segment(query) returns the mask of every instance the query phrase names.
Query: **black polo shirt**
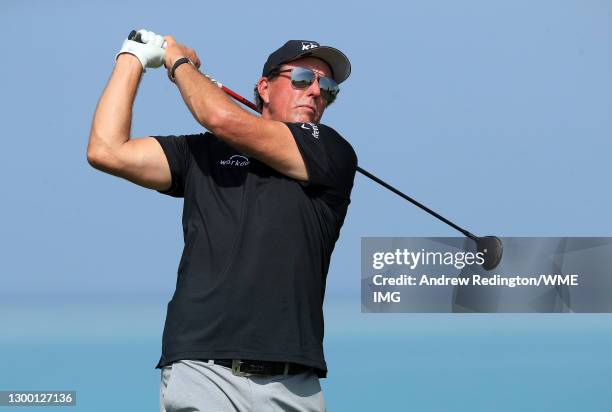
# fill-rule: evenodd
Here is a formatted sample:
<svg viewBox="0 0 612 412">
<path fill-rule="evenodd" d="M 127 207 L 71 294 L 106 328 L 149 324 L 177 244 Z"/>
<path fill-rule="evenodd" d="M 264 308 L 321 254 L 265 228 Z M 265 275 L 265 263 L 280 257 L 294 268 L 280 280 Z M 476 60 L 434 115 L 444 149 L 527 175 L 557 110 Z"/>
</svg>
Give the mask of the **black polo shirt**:
<svg viewBox="0 0 612 412">
<path fill-rule="evenodd" d="M 294 362 L 314 367 L 321 378 L 328 374 L 323 352 L 324 323 L 322 307 L 330 258 L 346 214 L 358 160 L 350 144 L 331 128 L 322 124 L 288 123 L 305 163 L 309 176 L 307 183 L 287 177 L 255 159 L 246 157 L 210 133 L 178 136 L 155 136 L 165 152 L 172 174 L 172 188 L 159 193 L 184 198 L 183 217 L 184 248 L 178 270 L 176 290 L 168 306 L 163 336 L 162 353 L 157 369 L 178 359 L 243 359 Z"/>
</svg>

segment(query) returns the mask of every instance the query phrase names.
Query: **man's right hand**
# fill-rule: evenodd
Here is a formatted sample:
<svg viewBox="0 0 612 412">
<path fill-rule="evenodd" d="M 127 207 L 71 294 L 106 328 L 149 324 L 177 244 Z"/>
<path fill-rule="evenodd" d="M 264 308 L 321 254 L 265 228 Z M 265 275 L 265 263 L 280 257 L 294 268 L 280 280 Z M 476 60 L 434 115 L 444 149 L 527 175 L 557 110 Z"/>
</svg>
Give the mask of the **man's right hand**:
<svg viewBox="0 0 612 412">
<path fill-rule="evenodd" d="M 159 68 L 164 62 L 165 49 L 166 43 L 163 37 L 147 30 L 142 29 L 138 31 L 141 35 L 142 43 L 127 39 L 124 42 L 121 49 L 114 58 L 116 59 L 121 53 L 129 53 L 138 58 L 142 66 L 144 72 L 148 68 Z"/>
<path fill-rule="evenodd" d="M 178 43 L 171 34 L 164 37 L 167 45 L 166 52 L 164 58 L 164 64 L 167 69 L 170 70 L 175 62 L 181 57 L 185 57 L 189 58 L 196 68 L 200 68 L 201 62 L 195 51 L 195 50 Z"/>
</svg>

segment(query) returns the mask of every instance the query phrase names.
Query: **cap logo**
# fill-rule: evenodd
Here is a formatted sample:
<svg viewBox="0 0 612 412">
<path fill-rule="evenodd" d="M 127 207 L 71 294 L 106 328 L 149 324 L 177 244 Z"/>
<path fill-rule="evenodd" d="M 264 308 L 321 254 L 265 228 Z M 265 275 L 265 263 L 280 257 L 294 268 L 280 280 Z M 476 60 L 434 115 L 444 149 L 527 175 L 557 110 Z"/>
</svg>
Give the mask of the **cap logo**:
<svg viewBox="0 0 612 412">
<path fill-rule="evenodd" d="M 315 42 L 302 42 L 302 51 L 307 50 L 308 50 L 319 47 L 319 44 Z"/>
</svg>

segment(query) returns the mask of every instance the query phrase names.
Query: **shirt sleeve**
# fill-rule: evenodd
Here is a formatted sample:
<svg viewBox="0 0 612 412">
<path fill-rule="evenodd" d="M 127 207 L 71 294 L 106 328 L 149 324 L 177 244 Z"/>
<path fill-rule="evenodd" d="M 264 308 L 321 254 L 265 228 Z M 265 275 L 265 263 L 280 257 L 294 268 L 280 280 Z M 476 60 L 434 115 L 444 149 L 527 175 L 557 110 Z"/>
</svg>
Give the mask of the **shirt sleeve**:
<svg viewBox="0 0 612 412">
<path fill-rule="evenodd" d="M 293 135 L 304 161 L 308 173 L 309 179 L 305 186 L 322 186 L 331 195 L 337 198 L 349 199 L 357 167 L 357 157 L 351 145 L 333 129 L 323 124 L 305 123 L 286 123 Z"/>
<path fill-rule="evenodd" d="M 164 191 L 159 190 L 157 192 L 174 197 L 184 197 L 184 191 L 189 159 L 190 157 L 187 136 L 182 135 L 178 136 L 170 135 L 168 136 L 153 136 L 160 144 L 165 154 L 170 167 L 172 182 L 170 188 Z"/>
</svg>

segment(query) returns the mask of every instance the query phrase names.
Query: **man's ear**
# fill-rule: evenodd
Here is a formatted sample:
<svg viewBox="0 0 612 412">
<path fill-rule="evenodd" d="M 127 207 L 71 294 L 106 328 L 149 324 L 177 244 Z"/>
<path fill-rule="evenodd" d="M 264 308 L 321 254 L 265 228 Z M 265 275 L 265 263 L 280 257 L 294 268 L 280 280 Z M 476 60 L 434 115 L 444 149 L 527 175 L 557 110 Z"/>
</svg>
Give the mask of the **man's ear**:
<svg viewBox="0 0 612 412">
<path fill-rule="evenodd" d="M 269 104 L 270 98 L 269 99 L 270 93 L 269 87 L 270 85 L 269 79 L 265 77 L 261 77 L 258 82 L 257 85 L 257 89 L 263 103 L 265 104 Z"/>
</svg>

